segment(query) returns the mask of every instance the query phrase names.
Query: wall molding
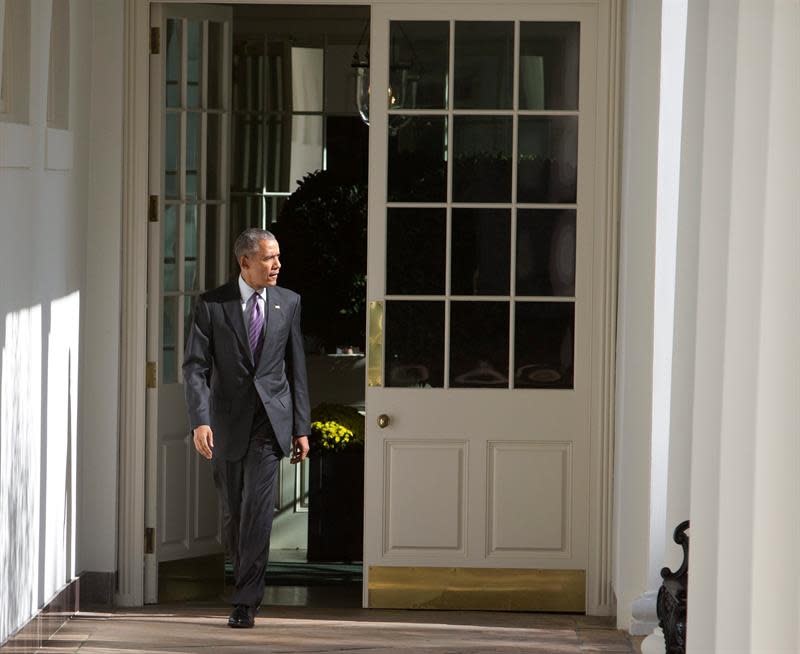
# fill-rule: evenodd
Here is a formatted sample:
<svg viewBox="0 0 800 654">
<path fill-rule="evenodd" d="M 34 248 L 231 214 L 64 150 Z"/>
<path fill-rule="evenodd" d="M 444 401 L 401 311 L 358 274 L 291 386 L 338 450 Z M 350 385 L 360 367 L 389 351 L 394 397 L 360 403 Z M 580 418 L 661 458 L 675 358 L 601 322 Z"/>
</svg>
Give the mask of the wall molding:
<svg viewBox="0 0 800 654">
<path fill-rule="evenodd" d="M 32 653 L 40 650 L 46 641 L 50 639 L 72 616 L 80 610 L 80 581 L 77 577 L 68 583 L 38 612 L 0 646 L 0 652 Z"/>
<path fill-rule="evenodd" d="M 595 313 L 594 324 L 603 325 L 603 330 L 593 336 L 592 351 L 593 387 L 590 414 L 590 459 L 589 556 L 587 570 L 587 615 L 616 615 L 616 604 L 612 586 L 613 572 L 613 477 L 614 463 L 617 312 L 618 290 L 622 99 L 624 0 L 602 0 L 598 7 L 598 34 L 607 36 L 598 42 L 598 68 L 597 147 L 605 156 L 606 164 L 596 169 L 597 208 L 603 212 L 599 217 L 595 242 L 595 262 L 597 273 L 594 282 Z"/>
<path fill-rule="evenodd" d="M 120 378 L 119 487 L 118 516 L 118 587 L 114 603 L 121 606 L 141 606 L 144 600 L 144 570 L 145 454 L 145 398 L 147 246 L 148 102 L 148 83 L 149 3 L 134 0 L 125 0 L 124 53 L 123 177 Z"/>
</svg>

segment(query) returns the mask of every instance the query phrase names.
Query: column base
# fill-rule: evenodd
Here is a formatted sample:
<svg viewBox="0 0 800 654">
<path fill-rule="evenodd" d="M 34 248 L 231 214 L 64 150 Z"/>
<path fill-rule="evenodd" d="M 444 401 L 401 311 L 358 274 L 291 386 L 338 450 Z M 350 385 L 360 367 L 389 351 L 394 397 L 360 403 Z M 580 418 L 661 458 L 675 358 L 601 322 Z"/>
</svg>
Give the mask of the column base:
<svg viewBox="0 0 800 654">
<path fill-rule="evenodd" d="M 630 630 L 631 635 L 640 636 L 650 636 L 658 626 L 658 622 L 656 602 L 658 590 L 648 590 L 636 599 L 632 604 L 632 620 Z"/>
</svg>

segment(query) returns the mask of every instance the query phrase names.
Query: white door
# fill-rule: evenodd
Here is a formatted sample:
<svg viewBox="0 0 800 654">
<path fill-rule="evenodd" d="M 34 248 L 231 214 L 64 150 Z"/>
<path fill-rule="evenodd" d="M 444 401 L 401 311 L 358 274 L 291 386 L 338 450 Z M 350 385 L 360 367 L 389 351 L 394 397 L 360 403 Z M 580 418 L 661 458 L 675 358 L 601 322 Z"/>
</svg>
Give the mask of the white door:
<svg viewBox="0 0 800 654">
<path fill-rule="evenodd" d="M 146 516 L 147 526 L 155 529 L 155 552 L 147 555 L 146 578 L 146 602 L 156 601 L 158 562 L 222 552 L 218 506 L 209 462 L 195 454 L 185 408 L 181 370 L 183 349 L 194 303 L 200 293 L 225 281 L 228 258 L 228 152 L 232 9 L 213 6 L 153 5 L 151 15 L 153 51 L 151 56 L 149 185 L 151 205 L 148 238 L 148 360 L 158 364 L 151 369 L 147 403 L 148 437 L 148 498 L 157 497 L 156 507 L 149 503 Z"/>
<path fill-rule="evenodd" d="M 586 609 L 586 573 L 589 562 L 590 419 L 593 395 L 593 331 L 601 329 L 593 305 L 599 265 L 595 243 L 598 222 L 606 219 L 595 186 L 598 166 L 608 166 L 597 149 L 598 7 L 587 3 L 426 4 L 379 4 L 372 7 L 368 296 L 370 307 L 367 418 L 364 605 L 372 607 L 474 608 L 575 611 Z"/>
</svg>

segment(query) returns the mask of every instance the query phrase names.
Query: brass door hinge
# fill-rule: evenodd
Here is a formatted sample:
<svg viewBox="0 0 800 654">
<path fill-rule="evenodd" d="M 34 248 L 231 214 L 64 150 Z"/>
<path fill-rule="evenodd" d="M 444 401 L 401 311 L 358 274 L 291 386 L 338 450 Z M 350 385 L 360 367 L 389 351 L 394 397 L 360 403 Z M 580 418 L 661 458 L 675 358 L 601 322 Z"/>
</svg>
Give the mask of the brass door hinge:
<svg viewBox="0 0 800 654">
<path fill-rule="evenodd" d="M 157 363 L 154 361 L 148 361 L 146 364 L 146 389 L 153 389 L 157 388 Z"/>
<path fill-rule="evenodd" d="M 156 195 L 149 195 L 148 212 L 148 222 L 158 222 L 159 218 L 159 197 Z"/>
<path fill-rule="evenodd" d="M 160 27 L 151 27 L 150 36 L 150 53 L 155 55 L 160 54 Z"/>
<path fill-rule="evenodd" d="M 144 554 L 155 554 L 155 528 L 149 527 L 145 528 L 144 541 Z"/>
</svg>

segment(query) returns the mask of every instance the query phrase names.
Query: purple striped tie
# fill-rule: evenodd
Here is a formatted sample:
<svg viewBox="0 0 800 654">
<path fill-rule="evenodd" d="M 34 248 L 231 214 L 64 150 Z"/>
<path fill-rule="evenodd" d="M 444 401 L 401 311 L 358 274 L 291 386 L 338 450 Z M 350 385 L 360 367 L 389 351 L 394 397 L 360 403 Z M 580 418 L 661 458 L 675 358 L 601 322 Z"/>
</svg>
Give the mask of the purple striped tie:
<svg viewBox="0 0 800 654">
<path fill-rule="evenodd" d="M 248 329 L 248 337 L 254 363 L 258 362 L 263 344 L 264 338 L 263 328 L 264 324 L 264 317 L 260 301 L 262 298 L 259 293 L 252 293 L 250 300 L 251 305 L 250 310 L 250 317 Z"/>
</svg>

